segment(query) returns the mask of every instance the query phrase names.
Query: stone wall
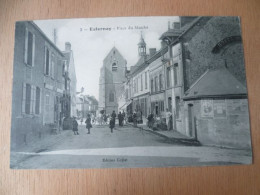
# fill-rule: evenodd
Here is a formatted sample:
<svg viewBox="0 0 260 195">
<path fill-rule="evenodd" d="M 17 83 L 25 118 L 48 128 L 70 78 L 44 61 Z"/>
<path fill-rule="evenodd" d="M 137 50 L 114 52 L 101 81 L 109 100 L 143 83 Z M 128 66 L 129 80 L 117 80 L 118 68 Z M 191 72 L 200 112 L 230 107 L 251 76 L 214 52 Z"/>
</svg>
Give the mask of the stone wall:
<svg viewBox="0 0 260 195">
<path fill-rule="evenodd" d="M 187 106 L 188 104 L 192 104 L 194 109 L 193 112 L 196 122 L 194 130 L 198 131 L 197 132 L 197 137 L 198 141 L 200 141 L 202 145 L 212 145 L 224 147 L 251 149 L 250 127 L 249 122 L 248 103 L 247 99 L 219 99 L 217 100 L 209 99 L 205 101 L 212 102 L 213 112 L 207 116 L 202 113 L 202 100 L 198 100 L 190 101 L 185 102 L 186 109 L 185 112 L 185 120 L 188 121 Z M 188 130 L 186 125 L 187 134 Z"/>
<path fill-rule="evenodd" d="M 213 53 L 212 50 L 219 42 L 228 37 L 235 36 L 241 36 L 239 19 L 236 17 L 209 17 L 206 22 L 206 18 L 204 18 L 187 32 L 182 38 L 183 44 L 184 73 L 185 91 L 209 68 L 216 68 L 227 65 L 229 70 L 241 83 L 246 84 L 242 42 L 233 42 L 227 45 L 221 49 L 219 53 Z"/>
</svg>

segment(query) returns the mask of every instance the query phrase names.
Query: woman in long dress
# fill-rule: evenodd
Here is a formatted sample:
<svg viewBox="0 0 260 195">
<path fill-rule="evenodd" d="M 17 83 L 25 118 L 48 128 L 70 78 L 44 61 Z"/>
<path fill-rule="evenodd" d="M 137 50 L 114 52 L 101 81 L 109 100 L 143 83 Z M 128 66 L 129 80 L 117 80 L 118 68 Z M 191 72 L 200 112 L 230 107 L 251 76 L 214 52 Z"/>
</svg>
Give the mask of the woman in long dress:
<svg viewBox="0 0 260 195">
<path fill-rule="evenodd" d="M 90 134 L 90 130 L 92 127 L 90 114 L 88 114 L 87 117 L 86 122 L 85 120 L 86 126 L 86 127 L 88 130 L 88 134 Z"/>
</svg>

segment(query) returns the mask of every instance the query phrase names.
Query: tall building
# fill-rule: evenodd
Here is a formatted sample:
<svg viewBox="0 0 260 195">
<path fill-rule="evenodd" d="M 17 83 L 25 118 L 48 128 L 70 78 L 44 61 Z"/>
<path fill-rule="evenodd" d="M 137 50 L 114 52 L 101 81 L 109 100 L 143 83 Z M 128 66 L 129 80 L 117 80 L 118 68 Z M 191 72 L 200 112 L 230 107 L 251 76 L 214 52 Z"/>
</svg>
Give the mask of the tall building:
<svg viewBox="0 0 260 195">
<path fill-rule="evenodd" d="M 15 30 L 15 42 L 13 74 L 12 119 L 12 150 L 18 149 L 24 144 L 28 144 L 36 138 L 41 138 L 44 134 L 48 134 L 50 131 L 48 124 L 59 125 L 62 117 L 62 102 L 64 89 L 63 66 L 63 61 L 64 55 L 42 31 L 34 22 L 28 21 L 24 22 L 17 22 Z"/>
<path fill-rule="evenodd" d="M 65 79 L 65 94 L 67 100 L 68 98 L 67 112 L 66 116 L 76 116 L 76 86 L 77 82 L 75 68 L 73 53 L 72 49 L 71 48 L 71 44 L 68 42 L 66 42 L 65 45 L 65 51 L 62 52 L 64 56 L 64 61 L 65 69 L 67 73 Z"/>
<path fill-rule="evenodd" d="M 118 112 L 118 103 L 117 101 L 118 99 L 124 91 L 124 83 L 126 80 L 126 66 L 127 62 L 117 49 L 113 47 L 103 61 L 103 65 L 100 71 L 99 88 L 99 111 L 104 111 L 108 114 L 113 112 L 114 111 Z"/>
</svg>

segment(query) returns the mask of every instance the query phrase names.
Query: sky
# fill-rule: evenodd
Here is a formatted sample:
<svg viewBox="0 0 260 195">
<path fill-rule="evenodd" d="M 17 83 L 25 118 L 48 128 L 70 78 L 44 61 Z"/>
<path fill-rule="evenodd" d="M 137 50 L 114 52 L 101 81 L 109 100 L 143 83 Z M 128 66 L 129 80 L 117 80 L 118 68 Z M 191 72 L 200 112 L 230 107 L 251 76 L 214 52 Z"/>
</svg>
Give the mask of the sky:
<svg viewBox="0 0 260 195">
<path fill-rule="evenodd" d="M 112 48 L 115 46 L 127 61 L 127 67 L 133 66 L 138 60 L 138 48 L 137 44 L 139 43 L 141 34 L 142 32 L 146 45 L 146 50 L 149 51 L 149 48 L 155 48 L 159 51 L 161 44 L 159 38 L 168 28 L 168 21 L 170 24 L 179 19 L 176 17 L 122 17 L 118 18 L 94 18 L 70 19 L 48 20 L 40 20 L 34 21 L 49 38 L 54 42 L 54 29 L 56 29 L 56 45 L 61 51 L 65 51 L 65 42 L 70 42 L 74 57 L 74 61 L 77 80 L 77 91 L 80 91 L 81 87 L 84 87 L 84 94 L 96 96 L 97 101 L 99 96 L 99 79 L 100 69 L 103 64 L 103 60 Z M 99 27 L 99 31 L 95 29 Z"/>
</svg>

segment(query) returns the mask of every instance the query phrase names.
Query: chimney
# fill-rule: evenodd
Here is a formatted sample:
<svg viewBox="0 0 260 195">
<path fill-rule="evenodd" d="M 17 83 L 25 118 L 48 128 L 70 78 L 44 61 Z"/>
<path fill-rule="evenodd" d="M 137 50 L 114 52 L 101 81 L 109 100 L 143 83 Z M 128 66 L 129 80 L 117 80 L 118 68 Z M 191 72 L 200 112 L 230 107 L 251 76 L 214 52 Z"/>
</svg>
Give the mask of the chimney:
<svg viewBox="0 0 260 195">
<path fill-rule="evenodd" d="M 65 45 L 65 51 L 71 51 L 71 46 L 70 42 L 66 42 Z"/>
<path fill-rule="evenodd" d="M 173 25 L 173 29 L 177 30 L 180 29 L 180 22 L 174 22 Z"/>
<path fill-rule="evenodd" d="M 153 56 L 156 52 L 156 48 L 150 48 L 149 51 L 150 56 Z"/>
</svg>

